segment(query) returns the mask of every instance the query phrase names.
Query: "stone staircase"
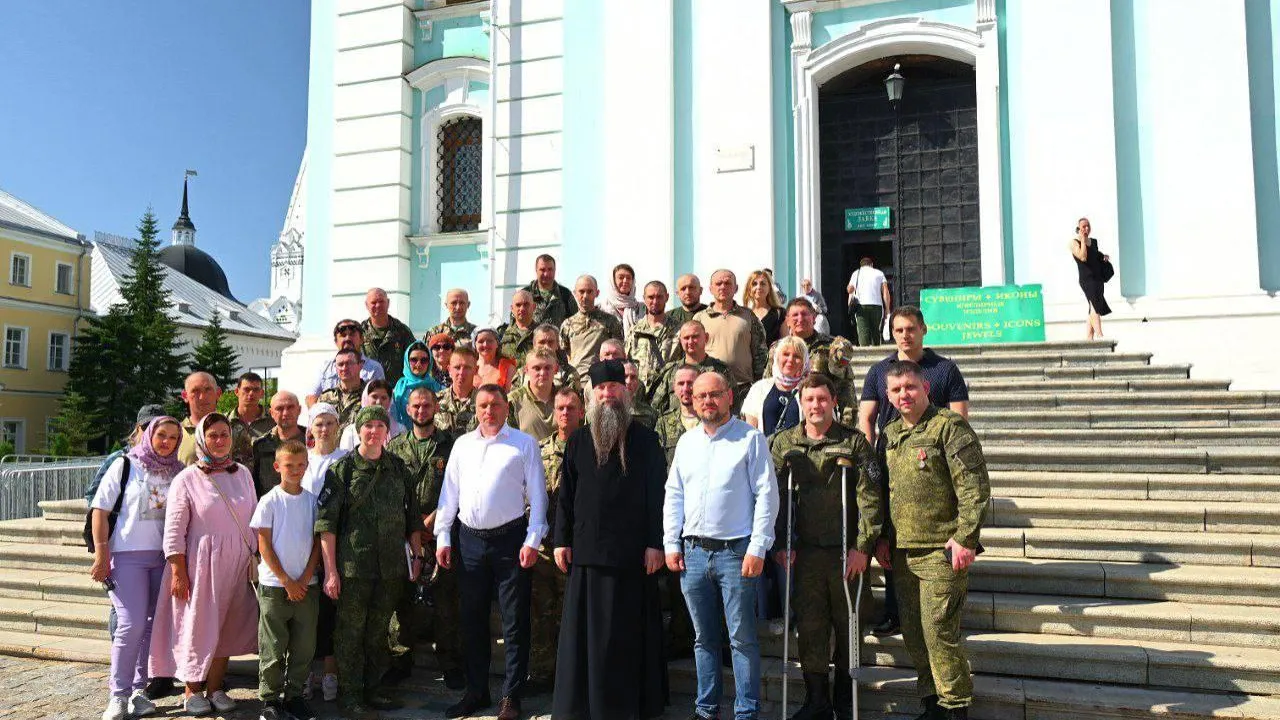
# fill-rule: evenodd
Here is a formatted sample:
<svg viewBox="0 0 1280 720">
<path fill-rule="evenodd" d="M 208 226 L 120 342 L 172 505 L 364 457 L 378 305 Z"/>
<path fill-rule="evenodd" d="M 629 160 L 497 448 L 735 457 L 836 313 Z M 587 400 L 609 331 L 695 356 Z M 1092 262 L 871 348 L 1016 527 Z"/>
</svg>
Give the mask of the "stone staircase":
<svg viewBox="0 0 1280 720">
<path fill-rule="evenodd" d="M 1149 355 L 1117 352 L 1109 341 L 937 349 L 957 361 L 971 384 L 971 418 L 983 441 L 992 474 L 992 501 L 982 539 L 988 550 L 974 566 L 963 619 L 975 675 L 974 717 L 988 720 L 1164 717 L 1280 720 L 1280 425 L 1280 393 L 1228 391 L 1229 381 L 1190 379 L 1188 366 L 1152 366 Z M 90 557 L 80 544 L 83 501 L 43 502 L 44 518 L 0 523 L 0 653 L 105 662 L 107 599 L 87 575 Z M 912 718 L 918 713 L 911 664 L 899 637 L 863 637 L 862 718 Z M 777 717 L 784 667 L 791 676 L 792 711 L 804 697 L 798 667 L 782 659 L 782 639 L 763 630 L 765 717 Z M 672 662 L 673 718 L 688 716 L 694 684 L 692 661 Z M 864 368 L 892 349 L 859 350 L 855 365 Z M 437 692 L 416 677 L 406 685 L 411 692 Z M 877 601 L 883 594 L 877 569 L 870 575 Z"/>
</svg>

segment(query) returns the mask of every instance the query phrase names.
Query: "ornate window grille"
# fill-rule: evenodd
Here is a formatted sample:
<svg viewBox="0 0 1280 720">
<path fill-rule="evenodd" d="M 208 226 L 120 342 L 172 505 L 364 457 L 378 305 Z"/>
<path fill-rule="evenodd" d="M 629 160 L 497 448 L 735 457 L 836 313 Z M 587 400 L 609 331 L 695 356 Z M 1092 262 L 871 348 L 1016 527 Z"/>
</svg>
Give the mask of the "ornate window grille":
<svg viewBox="0 0 1280 720">
<path fill-rule="evenodd" d="M 441 232 L 458 232 L 473 231 L 479 228 L 482 204 L 482 123 L 479 118 L 467 116 L 453 119 L 441 124 L 437 131 L 439 182 L 436 189 L 438 204 L 438 219 Z"/>
</svg>

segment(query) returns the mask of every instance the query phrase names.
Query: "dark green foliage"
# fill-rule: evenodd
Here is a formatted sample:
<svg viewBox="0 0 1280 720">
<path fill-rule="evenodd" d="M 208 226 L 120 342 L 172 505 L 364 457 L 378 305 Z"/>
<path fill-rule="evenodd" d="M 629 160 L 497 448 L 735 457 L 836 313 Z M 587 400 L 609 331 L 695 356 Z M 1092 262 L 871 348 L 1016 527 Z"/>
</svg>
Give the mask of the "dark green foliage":
<svg viewBox="0 0 1280 720">
<path fill-rule="evenodd" d="M 52 422 L 51 433 L 46 442 L 46 453 L 50 455 L 65 456 L 83 456 L 91 454 L 89 448 L 89 442 L 101 434 L 98 424 L 98 413 L 85 396 L 77 392 L 68 392 L 60 403 L 59 415 Z"/>
<path fill-rule="evenodd" d="M 214 315 L 202 335 L 200 343 L 195 347 L 191 365 L 191 371 L 205 371 L 214 376 L 219 388 L 233 388 L 237 377 L 237 370 L 240 364 L 238 355 L 230 346 L 227 334 L 222 325 L 220 316 L 215 309 Z"/>
</svg>

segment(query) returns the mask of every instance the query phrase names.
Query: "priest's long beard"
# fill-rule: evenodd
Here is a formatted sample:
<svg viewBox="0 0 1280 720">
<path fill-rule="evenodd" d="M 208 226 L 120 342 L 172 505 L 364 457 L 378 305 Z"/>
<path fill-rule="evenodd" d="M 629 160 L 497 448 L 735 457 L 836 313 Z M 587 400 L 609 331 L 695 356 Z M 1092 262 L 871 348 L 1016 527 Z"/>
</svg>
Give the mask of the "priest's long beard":
<svg viewBox="0 0 1280 720">
<path fill-rule="evenodd" d="M 603 467 L 614 453 L 617 452 L 623 473 L 627 473 L 626 441 L 627 431 L 631 421 L 632 413 L 630 404 L 625 402 L 603 402 L 593 403 L 587 414 L 597 460 L 597 467 Z"/>
</svg>

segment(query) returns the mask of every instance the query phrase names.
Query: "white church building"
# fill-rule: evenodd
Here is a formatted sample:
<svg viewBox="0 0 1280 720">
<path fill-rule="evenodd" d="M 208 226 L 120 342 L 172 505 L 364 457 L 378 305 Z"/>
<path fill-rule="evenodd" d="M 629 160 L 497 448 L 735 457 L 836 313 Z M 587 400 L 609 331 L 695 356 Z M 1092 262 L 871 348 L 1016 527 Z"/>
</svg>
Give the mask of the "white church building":
<svg viewBox="0 0 1280 720">
<path fill-rule="evenodd" d="M 553 0 L 312 0 L 308 140 L 301 338 L 285 355 L 282 382 L 301 384 L 332 351 L 331 328 L 340 317 L 364 318 L 363 293 L 374 284 L 389 291 L 392 313 L 419 332 L 439 321 L 447 288 L 469 288 L 475 321 L 503 316 L 512 291 L 530 281 L 537 254 L 557 256 L 561 283 L 629 261 L 641 282 L 728 267 L 740 274 L 768 266 L 788 293 L 811 277 L 843 324 L 844 284 L 860 257 L 872 256 L 891 278 L 896 302 L 916 302 L 923 288 L 1042 283 L 1049 339 L 1083 338 L 1086 306 L 1067 245 L 1079 217 L 1088 216 L 1101 249 L 1116 265 L 1105 331 L 1125 348 L 1154 351 L 1160 361 L 1194 362 L 1196 375 L 1235 378 L 1240 386 L 1280 387 L 1267 360 L 1280 328 L 1280 205 L 1277 121 L 1280 3 L 1263 0 Z M 892 207 L 892 228 L 848 231 L 842 222 L 846 208 Z M 897 65 L 905 83 L 900 103 L 889 102 L 884 81 Z"/>
</svg>

